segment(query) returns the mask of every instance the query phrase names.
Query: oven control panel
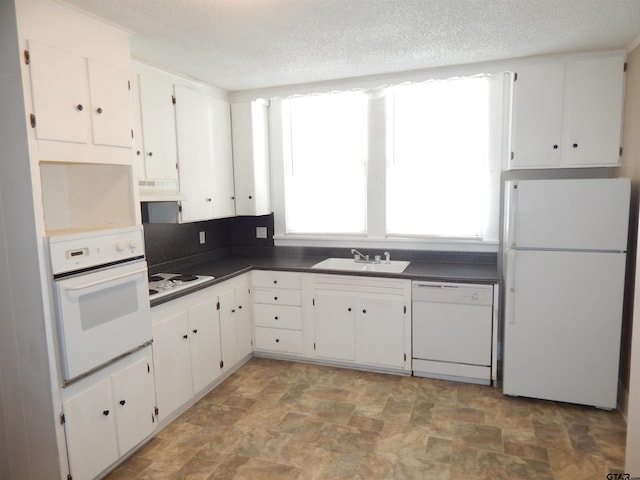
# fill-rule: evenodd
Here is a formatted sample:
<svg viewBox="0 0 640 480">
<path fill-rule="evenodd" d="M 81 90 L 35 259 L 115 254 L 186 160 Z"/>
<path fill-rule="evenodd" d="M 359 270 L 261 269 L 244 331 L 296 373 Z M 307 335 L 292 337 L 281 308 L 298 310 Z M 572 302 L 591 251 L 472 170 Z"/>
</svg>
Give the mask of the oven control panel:
<svg viewBox="0 0 640 480">
<path fill-rule="evenodd" d="M 141 226 L 134 226 L 125 228 L 88 232 L 78 234 L 49 237 L 49 250 L 53 274 L 60 274 L 137 258 L 144 257 L 144 246 L 143 231 Z"/>
</svg>

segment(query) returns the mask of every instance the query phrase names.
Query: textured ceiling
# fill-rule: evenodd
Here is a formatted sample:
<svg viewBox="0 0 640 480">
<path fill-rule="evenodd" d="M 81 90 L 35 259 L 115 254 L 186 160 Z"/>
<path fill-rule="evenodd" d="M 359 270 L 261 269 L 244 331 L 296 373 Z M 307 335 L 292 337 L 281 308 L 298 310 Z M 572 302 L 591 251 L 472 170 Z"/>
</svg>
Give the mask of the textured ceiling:
<svg viewBox="0 0 640 480">
<path fill-rule="evenodd" d="M 231 91 L 237 91 L 423 69 L 434 67 L 557 53 L 618 48 L 625 48 L 640 35 L 640 0 L 66 0 L 66 2 L 132 31 L 131 52 L 134 57 L 156 66 L 185 74 Z"/>
</svg>

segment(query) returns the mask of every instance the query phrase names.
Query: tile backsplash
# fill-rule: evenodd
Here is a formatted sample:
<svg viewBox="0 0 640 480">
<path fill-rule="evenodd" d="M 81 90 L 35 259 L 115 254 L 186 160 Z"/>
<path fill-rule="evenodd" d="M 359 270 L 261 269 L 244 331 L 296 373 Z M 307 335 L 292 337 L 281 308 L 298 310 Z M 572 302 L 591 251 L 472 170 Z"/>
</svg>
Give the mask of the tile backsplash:
<svg viewBox="0 0 640 480">
<path fill-rule="evenodd" d="M 181 224 L 171 223 L 144 223 L 145 245 L 147 261 L 150 267 L 155 265 L 217 250 L 252 249 L 261 249 L 273 247 L 273 241 L 274 223 L 273 214 L 258 217 L 244 216 Z M 266 238 L 256 238 L 256 227 L 266 227 L 267 231 Z M 205 244 L 200 244 L 200 232 L 204 232 Z"/>
</svg>

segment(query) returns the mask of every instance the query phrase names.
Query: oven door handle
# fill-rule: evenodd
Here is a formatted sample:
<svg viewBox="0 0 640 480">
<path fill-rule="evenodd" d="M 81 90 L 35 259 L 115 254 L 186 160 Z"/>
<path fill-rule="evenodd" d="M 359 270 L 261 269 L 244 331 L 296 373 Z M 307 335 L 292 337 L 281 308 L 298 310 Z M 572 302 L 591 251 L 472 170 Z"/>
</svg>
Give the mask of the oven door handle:
<svg viewBox="0 0 640 480">
<path fill-rule="evenodd" d="M 65 287 L 65 290 L 72 291 L 76 291 L 85 289 L 124 278 L 141 273 L 143 273 L 147 271 L 146 267 L 141 269 L 137 270 L 123 274 L 92 282 L 80 285 L 73 286 L 69 286 Z"/>
</svg>

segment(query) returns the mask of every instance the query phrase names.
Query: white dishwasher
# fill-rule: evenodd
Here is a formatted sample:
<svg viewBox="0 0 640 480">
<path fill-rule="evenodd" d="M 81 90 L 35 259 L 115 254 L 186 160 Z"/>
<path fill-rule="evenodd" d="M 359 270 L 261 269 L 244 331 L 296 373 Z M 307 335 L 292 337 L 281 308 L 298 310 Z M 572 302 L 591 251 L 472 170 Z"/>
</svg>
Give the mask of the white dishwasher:
<svg viewBox="0 0 640 480">
<path fill-rule="evenodd" d="M 493 285 L 486 285 L 455 283 L 423 282 L 413 281 L 412 286 L 412 369 L 415 376 L 445 379 L 483 384 L 491 384 L 493 323 Z"/>
</svg>

